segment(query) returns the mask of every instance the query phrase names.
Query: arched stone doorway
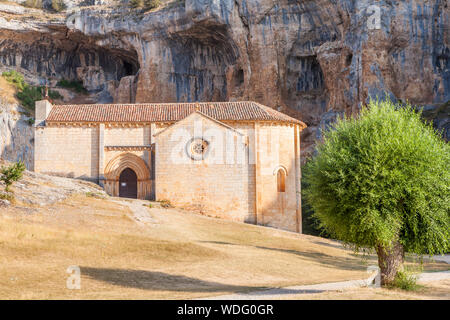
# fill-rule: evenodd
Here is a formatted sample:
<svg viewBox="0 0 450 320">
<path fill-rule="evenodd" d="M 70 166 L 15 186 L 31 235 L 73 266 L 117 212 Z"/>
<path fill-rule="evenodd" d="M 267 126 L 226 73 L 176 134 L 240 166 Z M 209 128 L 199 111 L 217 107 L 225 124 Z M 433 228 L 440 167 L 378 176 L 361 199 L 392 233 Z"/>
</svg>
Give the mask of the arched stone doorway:
<svg viewBox="0 0 450 320">
<path fill-rule="evenodd" d="M 132 198 L 136 199 L 137 197 L 137 176 L 135 172 L 131 169 L 129 168 L 125 168 L 121 173 L 119 179 L 119 196 L 122 197 L 128 198 Z"/>
<path fill-rule="evenodd" d="M 130 193 L 128 197 L 132 197 L 140 199 L 150 199 L 151 195 L 151 188 L 150 171 L 144 160 L 136 155 L 131 153 L 123 153 L 113 158 L 106 166 L 104 172 L 105 181 L 104 183 L 105 191 L 112 196 L 121 196 Z M 128 188 L 130 182 L 136 181 L 136 191 L 131 185 L 132 190 L 126 191 L 124 187 Z M 123 186 L 123 190 L 121 190 L 121 182 L 127 182 L 127 186 Z"/>
</svg>

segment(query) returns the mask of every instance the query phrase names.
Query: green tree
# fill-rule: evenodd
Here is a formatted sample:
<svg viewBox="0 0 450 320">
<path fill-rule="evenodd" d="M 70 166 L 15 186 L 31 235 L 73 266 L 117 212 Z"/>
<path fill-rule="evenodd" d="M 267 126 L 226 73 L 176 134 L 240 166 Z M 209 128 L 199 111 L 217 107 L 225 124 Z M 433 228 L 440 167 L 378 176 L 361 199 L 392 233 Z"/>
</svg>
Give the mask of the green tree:
<svg viewBox="0 0 450 320">
<path fill-rule="evenodd" d="M 305 166 L 304 175 L 307 186 L 305 192 L 306 200 L 313 209 L 321 227 L 332 236 L 354 246 L 357 250 L 363 248 L 372 248 L 376 250 L 383 284 L 392 284 L 403 263 L 405 251 L 420 254 L 435 254 L 449 252 L 450 211 L 450 147 L 430 125 L 423 122 L 419 112 L 415 112 L 411 106 L 399 107 L 388 101 L 372 101 L 362 111 L 358 117 L 338 120 L 333 130 L 326 132 L 323 140 L 317 147 L 318 154 Z"/>
<path fill-rule="evenodd" d="M 18 162 L 13 164 L 7 167 L 3 167 L 0 169 L 1 177 L 0 175 L 0 180 L 4 182 L 6 186 L 5 189 L 8 193 L 10 191 L 9 188 L 13 183 L 14 182 L 18 181 L 22 176 L 25 169 L 25 164 L 21 161 Z"/>
</svg>

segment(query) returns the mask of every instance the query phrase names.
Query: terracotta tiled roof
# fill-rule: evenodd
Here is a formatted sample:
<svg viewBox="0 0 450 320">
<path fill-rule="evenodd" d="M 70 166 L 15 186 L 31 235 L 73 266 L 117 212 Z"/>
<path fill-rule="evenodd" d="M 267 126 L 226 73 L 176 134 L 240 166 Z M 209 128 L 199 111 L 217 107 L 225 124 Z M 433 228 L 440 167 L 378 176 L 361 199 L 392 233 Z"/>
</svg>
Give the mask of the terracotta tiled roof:
<svg viewBox="0 0 450 320">
<path fill-rule="evenodd" d="M 46 120 L 49 122 L 99 122 L 103 123 L 114 122 L 173 122 L 181 120 L 197 110 L 216 120 L 223 121 L 277 121 L 300 124 L 306 126 L 300 121 L 268 107 L 255 102 L 248 101 L 244 102 L 210 102 L 188 103 L 138 104 L 103 104 L 81 105 L 54 105 L 49 115 Z"/>
</svg>

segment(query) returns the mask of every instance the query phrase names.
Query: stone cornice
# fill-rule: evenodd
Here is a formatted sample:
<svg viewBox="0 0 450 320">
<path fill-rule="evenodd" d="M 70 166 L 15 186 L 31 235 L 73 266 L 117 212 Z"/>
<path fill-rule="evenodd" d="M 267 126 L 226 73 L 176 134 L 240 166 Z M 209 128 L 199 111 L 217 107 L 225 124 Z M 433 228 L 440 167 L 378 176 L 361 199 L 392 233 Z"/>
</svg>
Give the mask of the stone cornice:
<svg viewBox="0 0 450 320">
<path fill-rule="evenodd" d="M 104 146 L 105 150 L 110 151 L 148 151 L 152 150 L 152 146 L 150 145 L 145 145 L 141 146 Z"/>
<path fill-rule="evenodd" d="M 105 128 L 128 128 L 147 127 L 152 124 L 156 124 L 160 127 L 164 127 L 172 125 L 178 121 L 164 122 L 131 122 L 127 123 L 123 122 L 74 122 L 50 121 L 46 121 L 46 126 L 59 127 L 63 126 L 72 127 L 97 127 L 101 124 L 105 124 Z M 253 124 L 257 122 L 263 125 L 280 126 L 288 126 L 292 127 L 299 124 L 297 124 L 281 121 L 271 121 L 249 120 L 242 121 L 240 120 L 228 120 L 224 121 L 220 121 L 231 126 L 234 124 L 249 125 Z M 299 125 L 302 130 L 307 126 Z"/>
</svg>

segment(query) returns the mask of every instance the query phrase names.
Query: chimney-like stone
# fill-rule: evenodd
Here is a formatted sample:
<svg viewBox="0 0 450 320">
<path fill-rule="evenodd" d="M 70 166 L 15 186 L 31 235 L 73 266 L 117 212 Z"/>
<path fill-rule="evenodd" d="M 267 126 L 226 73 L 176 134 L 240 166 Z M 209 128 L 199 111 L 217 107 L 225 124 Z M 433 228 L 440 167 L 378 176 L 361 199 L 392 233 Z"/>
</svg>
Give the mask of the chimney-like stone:
<svg viewBox="0 0 450 320">
<path fill-rule="evenodd" d="M 38 126 L 43 126 L 45 125 L 45 121 L 50 113 L 50 112 L 52 108 L 52 104 L 47 100 L 41 100 L 35 102 L 35 125 Z"/>
</svg>

